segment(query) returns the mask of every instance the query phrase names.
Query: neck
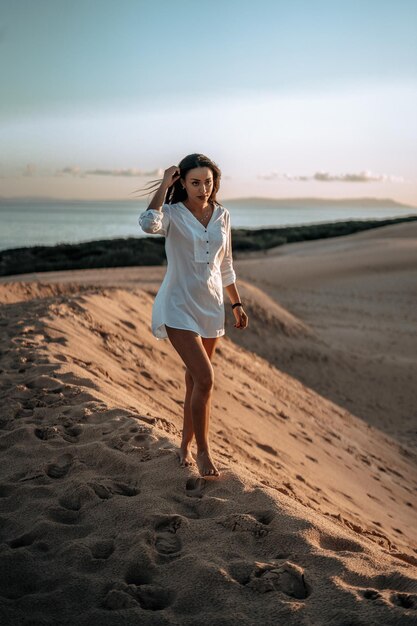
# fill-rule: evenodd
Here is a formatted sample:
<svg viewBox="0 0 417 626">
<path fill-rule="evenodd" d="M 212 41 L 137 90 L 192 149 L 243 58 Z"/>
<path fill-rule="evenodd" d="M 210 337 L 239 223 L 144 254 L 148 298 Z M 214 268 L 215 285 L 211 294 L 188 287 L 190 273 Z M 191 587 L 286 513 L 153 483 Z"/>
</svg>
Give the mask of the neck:
<svg viewBox="0 0 417 626">
<path fill-rule="evenodd" d="M 187 197 L 187 200 L 183 201 L 183 204 L 190 210 L 194 213 L 200 215 L 210 210 L 211 208 L 212 203 L 211 201 L 205 202 L 203 205 L 201 202 L 197 203 L 198 202 L 191 202 Z"/>
</svg>

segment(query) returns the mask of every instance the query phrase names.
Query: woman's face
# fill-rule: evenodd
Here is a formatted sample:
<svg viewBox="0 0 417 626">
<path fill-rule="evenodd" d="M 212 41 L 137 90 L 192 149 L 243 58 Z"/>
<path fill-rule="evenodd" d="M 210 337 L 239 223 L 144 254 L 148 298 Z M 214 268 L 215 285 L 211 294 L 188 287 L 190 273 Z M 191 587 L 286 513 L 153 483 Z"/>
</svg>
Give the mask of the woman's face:
<svg viewBox="0 0 417 626">
<path fill-rule="evenodd" d="M 190 170 L 186 173 L 185 180 L 182 181 L 184 185 L 189 200 L 198 204 L 205 205 L 207 202 L 212 192 L 214 183 L 212 170 L 208 167 L 204 166 L 205 167 L 197 167 Z"/>
</svg>

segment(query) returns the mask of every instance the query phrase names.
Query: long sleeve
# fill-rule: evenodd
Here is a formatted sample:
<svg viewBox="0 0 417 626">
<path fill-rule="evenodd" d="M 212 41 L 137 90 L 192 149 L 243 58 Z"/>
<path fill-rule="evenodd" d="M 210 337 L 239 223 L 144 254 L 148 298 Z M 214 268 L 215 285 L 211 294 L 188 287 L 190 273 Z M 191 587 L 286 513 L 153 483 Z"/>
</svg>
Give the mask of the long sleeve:
<svg viewBox="0 0 417 626">
<path fill-rule="evenodd" d="M 169 216 L 170 205 L 164 204 L 162 207 L 161 211 L 153 209 L 147 209 L 139 215 L 138 222 L 143 231 L 147 233 L 156 234 L 166 237 L 168 233 L 170 221 L 170 214 Z"/>
<path fill-rule="evenodd" d="M 225 253 L 222 260 L 220 268 L 221 268 L 221 272 L 223 287 L 225 287 L 236 282 L 236 274 L 233 267 L 232 246 L 230 215 L 226 212 L 227 218 L 226 222 L 227 226 L 227 240 Z"/>
</svg>

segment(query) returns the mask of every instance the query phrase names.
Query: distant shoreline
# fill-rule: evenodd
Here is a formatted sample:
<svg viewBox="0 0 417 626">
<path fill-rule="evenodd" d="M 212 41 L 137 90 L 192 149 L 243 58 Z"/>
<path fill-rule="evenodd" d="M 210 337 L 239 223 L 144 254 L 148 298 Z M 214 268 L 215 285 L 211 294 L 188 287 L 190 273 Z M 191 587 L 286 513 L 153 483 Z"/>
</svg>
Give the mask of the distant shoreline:
<svg viewBox="0 0 417 626">
<path fill-rule="evenodd" d="M 408 208 L 417 211 L 417 207 L 406 203 L 399 202 L 390 198 L 361 197 L 351 198 L 331 198 L 309 197 L 279 198 L 256 196 L 244 197 L 222 198 L 218 199 L 219 203 L 232 204 L 236 203 L 243 204 L 249 204 L 281 206 L 287 207 L 292 206 L 319 206 L 328 205 L 377 207 Z M 48 203 L 70 204 L 75 203 L 91 204 L 112 203 L 126 203 L 131 204 L 138 203 L 149 204 L 149 199 L 137 198 L 101 198 L 94 199 L 72 198 L 38 197 L 25 196 L 19 197 L 8 197 L 0 196 L 0 208 L 2 204 L 9 204 Z"/>
<path fill-rule="evenodd" d="M 138 238 L 134 237 L 97 240 L 79 243 L 58 244 L 49 246 L 41 245 L 8 249 L 0 251 L 0 276 L 8 276 L 33 272 L 137 266 L 166 265 L 165 238 L 152 236 Z M 362 231 L 410 221 L 417 221 L 417 214 L 403 217 L 375 220 L 353 220 L 274 228 L 242 228 L 232 229 L 233 256 L 237 259 L 251 252 L 259 252 L 290 243 L 344 236 Z"/>
</svg>

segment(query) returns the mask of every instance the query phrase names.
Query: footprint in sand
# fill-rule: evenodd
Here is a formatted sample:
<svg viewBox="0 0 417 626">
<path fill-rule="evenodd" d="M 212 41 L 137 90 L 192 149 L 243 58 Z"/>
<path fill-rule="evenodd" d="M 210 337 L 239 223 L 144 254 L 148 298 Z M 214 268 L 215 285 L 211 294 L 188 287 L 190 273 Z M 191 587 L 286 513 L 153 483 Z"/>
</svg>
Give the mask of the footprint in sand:
<svg viewBox="0 0 417 626">
<path fill-rule="evenodd" d="M 78 511 L 68 510 L 64 508 L 56 507 L 47 509 L 47 517 L 53 521 L 61 524 L 70 525 L 74 525 L 78 523 L 80 519 L 80 515 Z"/>
<path fill-rule="evenodd" d="M 245 586 L 259 593 L 265 593 L 273 591 L 279 591 L 290 597 L 298 599 L 305 599 L 310 595 L 310 591 L 305 581 L 303 568 L 288 561 L 282 564 L 257 563 L 255 568 L 251 574 L 249 582 Z"/>
<path fill-rule="evenodd" d="M 250 514 L 254 516 L 259 523 L 265 525 L 269 525 L 273 520 L 276 516 L 276 512 L 272 509 L 267 509 L 269 510 L 263 510 L 251 511 Z"/>
<path fill-rule="evenodd" d="M 58 502 L 64 508 L 71 511 L 80 511 L 85 504 L 96 501 L 96 494 L 92 487 L 82 482 L 77 481 L 69 485 L 60 496 Z"/>
<path fill-rule="evenodd" d="M 167 557 L 180 556 L 182 545 L 180 538 L 168 532 L 166 533 L 160 533 L 156 536 L 155 543 L 155 548 L 159 555 L 163 557 Z"/>
<path fill-rule="evenodd" d="M 114 551 L 115 547 L 113 540 L 102 540 L 97 542 L 91 546 L 91 552 L 94 559 L 98 559 L 105 560 L 109 558 Z"/>
<path fill-rule="evenodd" d="M 113 493 L 124 496 L 129 497 L 137 496 L 140 492 L 140 488 L 139 490 L 137 483 L 133 482 L 128 483 L 120 481 L 121 482 L 114 482 L 112 489 Z"/>
<path fill-rule="evenodd" d="M 186 485 L 186 496 L 193 497 L 202 498 L 204 494 L 203 492 L 207 483 L 205 479 L 201 477 L 196 478 L 192 477 L 187 480 Z"/>
<path fill-rule="evenodd" d="M 398 606 L 407 609 L 417 609 L 417 595 L 412 594 L 400 593 L 395 593 L 389 598 L 393 603 Z"/>
<path fill-rule="evenodd" d="M 113 493 L 110 487 L 104 484 L 95 481 L 91 481 L 87 483 L 93 490 L 95 492 L 96 496 L 103 500 L 105 500 L 110 499 L 113 495 Z"/>
<path fill-rule="evenodd" d="M 78 442 L 83 429 L 80 424 L 75 424 L 71 423 L 68 425 L 64 425 L 64 432 L 62 436 L 64 440 L 65 440 L 71 443 L 76 443 Z"/>
<path fill-rule="evenodd" d="M 56 437 L 60 434 L 59 430 L 57 426 L 47 426 L 43 427 L 39 427 L 34 429 L 34 433 L 36 437 L 42 440 L 47 440 L 52 439 Z"/>
<path fill-rule="evenodd" d="M 175 534 L 181 526 L 183 519 L 180 515 L 168 515 L 158 515 L 153 518 L 153 527 L 156 532 L 169 532 Z"/>
<path fill-rule="evenodd" d="M 77 425 L 72 424 L 68 426 L 64 426 L 64 432 L 61 434 L 60 429 L 55 425 L 44 426 L 38 427 L 34 429 L 34 434 L 38 439 L 46 441 L 57 437 L 61 435 L 63 439 L 71 443 L 76 443 L 79 441 L 79 437 L 82 432 L 82 425 Z"/>
<path fill-rule="evenodd" d="M 121 452 L 129 453 L 134 451 L 135 447 L 129 442 L 124 440 L 120 435 L 117 435 L 106 441 L 106 445 L 113 450 L 117 450 Z"/>
<path fill-rule="evenodd" d="M 169 558 L 180 556 L 182 545 L 181 539 L 176 534 L 183 522 L 183 518 L 179 515 L 156 515 L 151 519 L 151 523 L 155 532 L 154 539 L 154 546 L 157 553 L 163 563 Z"/>
<path fill-rule="evenodd" d="M 344 582 L 349 585 L 359 588 L 365 599 L 372 600 L 377 600 L 381 597 L 385 605 L 389 601 L 395 605 L 404 609 L 408 609 L 417 610 L 417 584 L 415 578 L 398 572 L 393 572 L 383 573 L 372 576 L 365 575 L 351 571 L 347 571 L 344 575 Z M 395 623 L 401 623 L 398 619 Z"/>
<path fill-rule="evenodd" d="M 136 461 L 145 462 L 152 460 L 172 449 L 172 444 L 166 445 L 167 439 L 160 440 L 148 431 L 138 433 L 127 433 L 114 436 L 106 441 L 106 445 L 113 449 L 132 455 Z"/>
<path fill-rule="evenodd" d="M 117 610 L 127 608 L 133 608 L 139 605 L 142 609 L 156 611 L 165 609 L 173 603 L 176 593 L 159 585 L 152 584 L 152 568 L 141 562 L 133 561 L 128 567 L 123 581 L 119 581 L 110 585 L 107 591 L 103 604 L 105 608 L 112 610 Z"/>
<path fill-rule="evenodd" d="M 45 470 L 46 474 L 51 478 L 57 479 L 62 478 L 66 476 L 74 462 L 74 458 L 72 454 L 68 453 L 58 458 L 55 462 L 48 464 Z"/>
<path fill-rule="evenodd" d="M 137 585 L 120 582 L 113 585 L 112 589 L 107 592 L 104 602 L 104 607 L 110 610 L 117 610 L 136 607 L 139 605 L 142 609 L 156 611 L 165 609 L 173 603 L 175 598 L 175 592 L 165 589 L 158 585 L 147 584 Z"/>
<path fill-rule="evenodd" d="M 216 522 L 233 532 L 241 531 L 242 532 L 248 532 L 252 534 L 256 537 L 263 537 L 268 534 L 269 530 L 264 524 L 259 522 L 250 514 L 231 514 Z"/>
</svg>

